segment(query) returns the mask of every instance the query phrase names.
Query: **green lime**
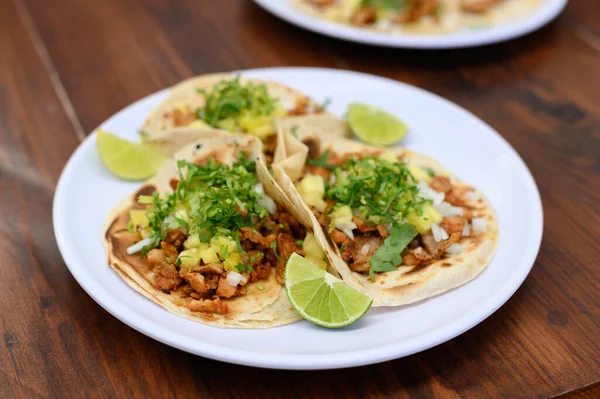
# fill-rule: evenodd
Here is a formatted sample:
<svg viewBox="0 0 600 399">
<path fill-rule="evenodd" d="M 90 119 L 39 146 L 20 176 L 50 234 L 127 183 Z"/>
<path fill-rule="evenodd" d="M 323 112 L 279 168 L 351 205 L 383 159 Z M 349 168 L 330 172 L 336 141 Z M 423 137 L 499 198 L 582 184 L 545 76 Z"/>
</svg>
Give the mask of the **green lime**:
<svg viewBox="0 0 600 399">
<path fill-rule="evenodd" d="M 298 254 L 294 253 L 289 259 L 286 265 L 285 278 L 285 284 L 288 297 L 293 306 L 303 318 L 315 324 L 329 328 L 338 328 L 347 326 L 357 321 L 368 311 L 372 304 L 372 300 L 362 293 L 350 287 L 341 280 L 326 272 Z"/>
<path fill-rule="evenodd" d="M 144 180 L 154 175 L 165 162 L 167 158 L 143 145 L 130 142 L 120 138 L 116 135 L 99 130 L 97 134 L 97 147 L 101 158 L 106 167 L 117 176 L 129 180 Z"/>
<path fill-rule="evenodd" d="M 381 109 L 366 104 L 358 103 L 352 103 L 348 106 L 347 117 L 349 125 L 357 137 L 369 144 L 375 145 L 386 146 L 393 144 L 401 140 L 406 136 L 408 129 L 403 122 L 393 115 Z"/>
</svg>

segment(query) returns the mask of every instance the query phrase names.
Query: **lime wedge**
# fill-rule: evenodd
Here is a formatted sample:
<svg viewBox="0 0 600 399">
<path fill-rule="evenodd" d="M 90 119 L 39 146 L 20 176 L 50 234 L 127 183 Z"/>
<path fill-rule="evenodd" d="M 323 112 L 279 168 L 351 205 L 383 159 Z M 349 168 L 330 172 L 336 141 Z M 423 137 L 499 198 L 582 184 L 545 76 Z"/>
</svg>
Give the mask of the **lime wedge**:
<svg viewBox="0 0 600 399">
<path fill-rule="evenodd" d="M 349 126 L 357 137 L 369 144 L 375 145 L 386 146 L 393 144 L 401 140 L 406 136 L 408 129 L 404 123 L 392 114 L 380 109 L 366 104 L 358 103 L 352 103 L 348 106 L 347 115 Z"/>
<path fill-rule="evenodd" d="M 293 306 L 303 318 L 315 324 L 329 328 L 338 328 L 347 326 L 357 321 L 368 311 L 372 304 L 372 300 L 362 293 L 348 286 L 341 280 L 326 272 L 298 254 L 294 253 L 289 259 L 286 265 L 285 278 L 285 284 L 288 297 Z"/>
<path fill-rule="evenodd" d="M 133 143 L 120 138 L 113 134 L 99 130 L 97 134 L 97 147 L 101 158 L 106 167 L 117 176 L 129 180 L 144 180 L 154 175 L 163 164 L 167 158 L 160 154 L 140 144 Z"/>
</svg>

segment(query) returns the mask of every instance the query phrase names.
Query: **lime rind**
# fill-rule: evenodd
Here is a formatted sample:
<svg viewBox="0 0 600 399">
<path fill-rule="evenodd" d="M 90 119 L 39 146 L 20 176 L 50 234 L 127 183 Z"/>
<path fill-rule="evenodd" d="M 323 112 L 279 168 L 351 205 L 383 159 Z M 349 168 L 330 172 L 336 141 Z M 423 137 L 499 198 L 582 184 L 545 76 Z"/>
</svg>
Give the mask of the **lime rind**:
<svg viewBox="0 0 600 399">
<path fill-rule="evenodd" d="M 347 117 L 349 126 L 357 137 L 369 144 L 383 146 L 389 146 L 403 139 L 406 135 L 408 131 L 408 127 L 400 119 L 384 110 L 377 108 L 367 104 L 357 103 L 352 103 L 348 105 Z"/>
</svg>

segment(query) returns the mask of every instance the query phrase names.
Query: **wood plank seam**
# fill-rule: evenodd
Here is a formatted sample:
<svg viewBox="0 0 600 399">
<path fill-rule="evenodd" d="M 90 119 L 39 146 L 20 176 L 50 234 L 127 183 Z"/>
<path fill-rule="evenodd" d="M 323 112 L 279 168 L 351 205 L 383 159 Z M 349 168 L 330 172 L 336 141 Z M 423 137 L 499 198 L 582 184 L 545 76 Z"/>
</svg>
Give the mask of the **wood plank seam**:
<svg viewBox="0 0 600 399">
<path fill-rule="evenodd" d="M 63 84 L 41 36 L 34 22 L 29 10 L 22 0 L 12 0 L 18 14 L 29 34 L 34 47 L 47 73 L 61 105 L 63 109 L 70 121 L 75 131 L 77 138 L 80 142 L 84 140 L 86 136 L 85 132 L 72 103 Z"/>
</svg>

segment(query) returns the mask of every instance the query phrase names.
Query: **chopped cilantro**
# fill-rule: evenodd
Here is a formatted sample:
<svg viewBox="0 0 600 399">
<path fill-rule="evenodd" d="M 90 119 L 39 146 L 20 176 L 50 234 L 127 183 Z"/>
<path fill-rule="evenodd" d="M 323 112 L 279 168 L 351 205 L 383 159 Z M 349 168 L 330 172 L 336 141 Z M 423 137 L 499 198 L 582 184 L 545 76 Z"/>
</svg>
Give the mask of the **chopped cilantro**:
<svg viewBox="0 0 600 399">
<path fill-rule="evenodd" d="M 277 250 L 277 246 L 276 241 L 273 241 L 270 245 L 270 247 L 273 251 L 275 256 L 278 261 L 282 261 L 282 260 L 278 254 Z"/>
<path fill-rule="evenodd" d="M 295 241 L 296 245 L 300 247 L 303 245 L 304 240 L 299 239 Z"/>
<path fill-rule="evenodd" d="M 235 266 L 236 268 L 239 272 L 246 272 L 250 273 L 254 272 L 254 268 L 253 270 L 252 266 L 242 263 L 239 264 Z"/>
<path fill-rule="evenodd" d="M 330 104 L 332 100 L 330 97 L 328 97 L 317 107 L 319 111 L 324 111 Z"/>
<path fill-rule="evenodd" d="M 178 257 L 178 259 L 176 261 L 176 265 L 181 266 L 182 262 L 181 263 L 181 258 L 186 257 L 188 256 L 184 256 L 182 257 Z"/>
<path fill-rule="evenodd" d="M 432 168 L 428 167 L 422 167 L 423 170 L 431 177 L 435 177 L 436 175 L 435 171 Z"/>
<path fill-rule="evenodd" d="M 363 5 L 367 7 L 371 7 L 381 9 L 397 9 L 403 7 L 405 4 L 404 0 L 363 0 Z"/>
<path fill-rule="evenodd" d="M 246 252 L 243 248 L 241 244 L 238 231 L 235 231 L 233 235 L 236 243 L 237 250 L 239 254 L 245 254 Z"/>
<path fill-rule="evenodd" d="M 401 254 L 406 247 L 414 238 L 417 234 L 417 231 L 415 227 L 409 224 L 404 224 L 400 225 L 394 224 L 391 233 L 373 255 L 370 261 L 370 268 L 369 275 L 373 281 L 375 272 L 385 272 L 395 270 L 403 261 Z"/>
<path fill-rule="evenodd" d="M 224 260 L 228 259 L 229 255 L 229 248 L 228 244 L 223 244 L 225 245 L 221 245 L 221 250 L 222 256 Z"/>
<path fill-rule="evenodd" d="M 325 199 L 334 201 L 338 204 L 350 206 L 364 220 L 375 220 L 378 225 L 393 222 L 401 223 L 408 214 L 415 213 L 422 214 L 422 206 L 428 201 L 418 197 L 418 189 L 406 163 L 400 161 L 392 163 L 377 157 L 365 156 L 360 160 L 353 156 L 344 161 L 343 165 L 335 169 L 336 177 L 336 184 L 326 183 L 326 190 Z"/>
<path fill-rule="evenodd" d="M 309 165 L 322 167 L 331 170 L 333 170 L 337 167 L 328 163 L 327 161 L 330 155 L 330 150 L 327 150 L 321 154 L 318 158 L 314 159 L 308 159 L 307 162 Z"/>
<path fill-rule="evenodd" d="M 141 139 L 148 139 L 150 137 L 150 133 L 147 133 L 149 132 L 143 130 L 139 130 L 138 133 Z"/>
<path fill-rule="evenodd" d="M 296 138 L 298 138 L 298 134 L 299 126 L 297 125 L 293 125 L 291 128 L 291 134 Z"/>
<path fill-rule="evenodd" d="M 126 226 L 127 231 L 131 233 L 135 233 L 137 232 L 134 226 L 132 221 L 129 221 Z"/>
<path fill-rule="evenodd" d="M 206 105 L 202 108 L 196 109 L 196 117 L 214 127 L 227 128 L 227 130 L 240 130 L 237 121 L 240 116 L 265 116 L 270 114 L 275 110 L 278 100 L 270 97 L 266 85 L 262 84 L 242 83 L 238 74 L 234 79 L 224 80 L 216 84 L 212 91 L 196 90 L 199 94 L 205 97 Z"/>
</svg>

